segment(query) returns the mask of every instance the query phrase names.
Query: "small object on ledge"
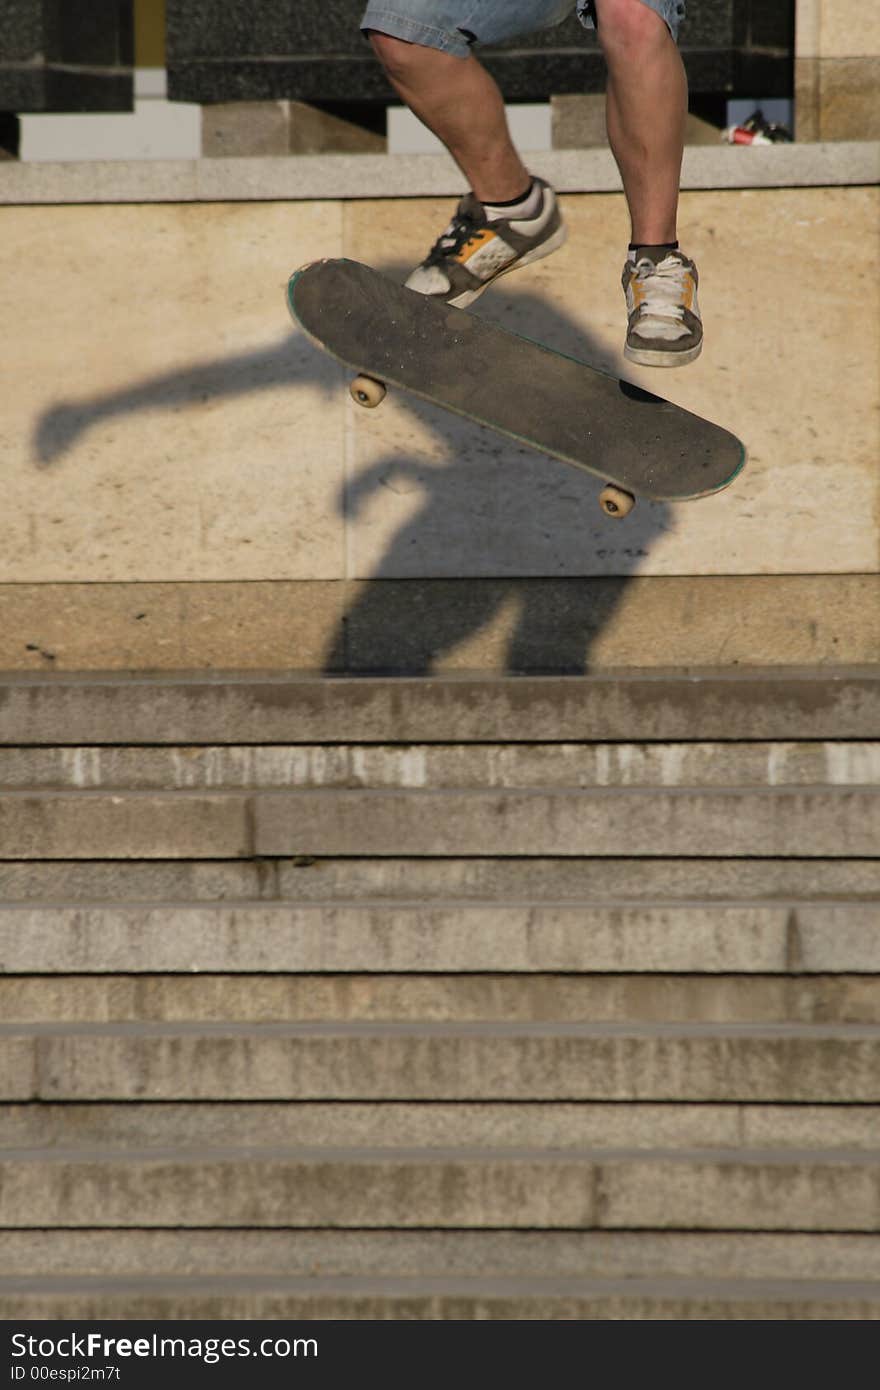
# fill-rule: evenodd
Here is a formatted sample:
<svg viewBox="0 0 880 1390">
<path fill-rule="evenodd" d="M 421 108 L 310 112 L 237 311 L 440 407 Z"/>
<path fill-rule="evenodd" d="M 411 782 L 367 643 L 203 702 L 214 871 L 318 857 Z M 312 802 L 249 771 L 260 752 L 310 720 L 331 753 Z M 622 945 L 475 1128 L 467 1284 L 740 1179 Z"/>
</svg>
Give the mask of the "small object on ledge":
<svg viewBox="0 0 880 1390">
<path fill-rule="evenodd" d="M 721 140 L 727 143 L 742 145 L 780 143 L 793 142 L 793 135 L 784 125 L 766 120 L 759 107 L 745 120 L 738 124 L 727 127 L 721 132 Z"/>
</svg>

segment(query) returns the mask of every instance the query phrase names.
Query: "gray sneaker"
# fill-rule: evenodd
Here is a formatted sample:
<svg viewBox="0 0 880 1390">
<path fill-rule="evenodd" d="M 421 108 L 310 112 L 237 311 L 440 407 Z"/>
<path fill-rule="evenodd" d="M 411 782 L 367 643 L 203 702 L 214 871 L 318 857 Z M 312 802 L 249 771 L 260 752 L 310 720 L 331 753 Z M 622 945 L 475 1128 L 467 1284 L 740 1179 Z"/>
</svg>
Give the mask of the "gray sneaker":
<svg viewBox="0 0 880 1390">
<path fill-rule="evenodd" d="M 698 275 L 695 263 L 679 251 L 645 247 L 638 250 L 635 261 L 628 261 L 623 270 L 622 283 L 627 302 L 628 324 L 624 355 L 630 361 L 644 365 L 665 367 L 682 365 L 693 361 L 701 352 L 703 331 L 697 299 Z"/>
<path fill-rule="evenodd" d="M 428 296 L 457 307 L 465 307 L 473 302 L 501 275 L 551 254 L 564 243 L 567 234 L 553 189 L 543 180 L 536 178 L 542 193 L 542 202 L 538 213 L 531 219 L 489 219 L 481 203 L 470 192 L 460 201 L 451 223 L 435 243 L 426 259 L 412 272 L 406 282 L 408 287 Z"/>
</svg>

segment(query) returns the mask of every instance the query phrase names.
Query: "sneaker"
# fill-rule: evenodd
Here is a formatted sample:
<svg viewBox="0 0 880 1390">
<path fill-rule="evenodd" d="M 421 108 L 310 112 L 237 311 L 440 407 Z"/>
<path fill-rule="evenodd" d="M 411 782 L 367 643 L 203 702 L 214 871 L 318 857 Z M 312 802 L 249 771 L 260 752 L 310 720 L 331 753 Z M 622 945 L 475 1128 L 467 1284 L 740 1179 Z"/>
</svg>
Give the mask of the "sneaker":
<svg viewBox="0 0 880 1390">
<path fill-rule="evenodd" d="M 698 276 L 695 264 L 678 250 L 669 251 L 640 248 L 634 261 L 628 261 L 624 267 L 622 281 L 629 316 L 624 355 L 629 361 L 648 366 L 677 366 L 691 362 L 699 355 L 702 345 L 702 328 L 697 299 Z"/>
<path fill-rule="evenodd" d="M 564 243 L 567 234 L 553 189 L 543 180 L 535 179 L 542 192 L 541 208 L 531 219 L 489 218 L 480 202 L 470 192 L 460 201 L 452 221 L 435 243 L 426 259 L 412 272 L 406 282 L 407 287 L 455 307 L 465 307 L 471 304 L 501 275 L 551 254 Z"/>
</svg>

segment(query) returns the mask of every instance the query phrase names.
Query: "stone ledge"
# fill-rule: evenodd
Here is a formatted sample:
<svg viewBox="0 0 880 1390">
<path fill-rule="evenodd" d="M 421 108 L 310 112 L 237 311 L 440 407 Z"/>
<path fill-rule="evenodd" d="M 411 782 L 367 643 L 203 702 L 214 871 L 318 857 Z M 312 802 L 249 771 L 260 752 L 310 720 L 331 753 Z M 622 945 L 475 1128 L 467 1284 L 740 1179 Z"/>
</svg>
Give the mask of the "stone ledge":
<svg viewBox="0 0 880 1390">
<path fill-rule="evenodd" d="M 0 898 L 7 909 L 14 904 L 101 904 L 183 900 L 193 905 L 220 900 L 301 904 L 347 900 L 386 907 L 415 900 L 455 907 L 462 899 L 473 903 L 504 900 L 607 903 L 625 898 L 632 903 L 651 901 L 655 907 L 670 901 L 716 901 L 838 899 L 873 903 L 880 900 L 880 860 L 809 860 L 802 857 L 775 860 L 691 859 L 566 859 L 531 856 L 526 860 L 451 858 L 443 861 L 388 858 L 382 860 L 242 861 L 0 861 Z M 874 1020 L 875 1004 L 859 992 L 847 1001 L 850 1021 Z M 200 992 L 198 1008 L 209 1010 L 223 992 L 216 980 L 208 993 L 203 978 L 195 977 Z M 810 1010 L 812 996 L 801 980 L 797 985 L 798 1008 Z M 321 988 L 310 975 L 310 1008 L 318 1007 Z M 367 1007 L 380 1008 L 381 989 L 375 980 Z M 758 1009 L 755 976 L 749 976 L 749 1007 Z M 551 1003 L 557 1017 L 561 1008 L 558 977 Z M 294 1008 L 293 994 L 287 993 L 284 1009 Z M 457 979 L 458 999 L 465 998 L 461 978 Z M 275 987 L 264 979 L 260 989 L 271 991 Z M 691 1003 L 697 986 L 688 980 Z M 190 1003 L 188 1017 L 196 1017 L 196 1005 Z M 7 995 L 17 987 L 8 983 L 2 986 Z"/>
<path fill-rule="evenodd" d="M 600 741 L 631 739 L 637 729 L 639 741 L 877 738 L 880 718 L 880 670 L 869 665 L 804 669 L 789 667 L 690 667 L 594 671 L 586 676 L 493 676 L 462 672 L 424 678 L 342 677 L 323 679 L 316 673 L 231 671 L 3 673 L 0 685 L 0 744 L 200 744 L 239 740 L 246 729 L 251 743 L 413 742 Z M 223 796 L 190 793 L 203 803 L 222 806 Z M 185 858 L 178 843 L 170 855 L 154 857 Z"/>
<path fill-rule="evenodd" d="M 477 1290 L 474 1281 L 407 1281 L 310 1279 L 297 1284 L 275 1278 L 228 1281 L 224 1284 L 205 1278 L 151 1281 L 133 1276 L 126 1279 L 0 1280 L 0 1316 L 7 1320 L 42 1319 L 251 1319 L 422 1320 L 501 1319 L 584 1320 L 723 1319 L 870 1320 L 878 1317 L 877 1285 L 830 1282 L 716 1281 L 711 1285 L 703 1277 L 692 1284 L 660 1278 L 648 1281 L 571 1281 L 571 1287 L 548 1280 L 552 1291 L 532 1280 L 511 1288 L 496 1280 Z M 112 1237 L 125 1248 L 117 1231 Z"/>
<path fill-rule="evenodd" d="M 377 1021 L 465 1023 L 477 1018 L 490 1022 L 524 1023 L 590 1019 L 597 1022 L 702 1021 L 758 1025 L 775 1022 L 880 1025 L 880 987 L 874 973 L 782 973 L 690 974 L 639 971 L 639 975 L 539 972 L 502 975 L 497 967 L 491 974 L 421 973 L 398 975 L 363 972 L 314 974 L 268 973 L 184 974 L 0 975 L 0 1015 L 8 1024 L 40 1020 L 45 1023 L 134 1022 L 306 1022 L 333 1019 L 346 1023 Z M 847 1117 L 835 1106 L 833 1123 L 839 1143 L 875 1143 L 880 1121 L 880 1107 L 857 1107 Z M 25 1131 L 29 1142 L 45 1142 L 46 1113 L 0 1107 L 0 1141 Z M 417 1104 L 411 1121 L 424 1120 L 423 1133 L 435 1140 L 442 1120 L 460 1135 L 466 1122 L 477 1124 L 477 1112 L 454 1104 L 440 1115 Z M 162 1109 L 144 1122 L 154 1137 L 165 1120 L 178 1141 L 197 1130 L 204 1110 L 177 1112 L 171 1120 Z M 400 1134 L 404 1116 L 379 1115 L 372 1106 L 337 1116 L 337 1133 L 351 1136 L 356 1120 L 368 1118 L 378 1135 L 388 1123 Z M 103 1111 L 78 1119 L 62 1106 L 55 1119 L 67 1143 L 104 1121 Z M 302 1134 L 302 1115 L 283 1105 L 257 1117 L 262 1135 L 288 1120 Z M 55 940 L 73 918 L 73 910 L 49 908 L 26 919 L 46 923 L 45 942 L 53 941 L 51 912 L 57 915 Z M 135 1116 L 123 1105 L 114 1121 L 131 1143 Z M 845 920 L 830 910 L 827 915 L 826 950 Z M 509 1108 L 485 1120 L 487 1131 L 513 1118 Z M 215 1114 L 217 1132 L 230 1125 L 224 1102 Z M 684 1132 L 685 1116 L 668 1119 L 668 1105 L 662 1113 L 678 1135 Z M 799 1125 L 807 1123 L 802 1107 L 782 1108 Z M 598 1133 L 609 1135 L 609 1116 L 603 1111 Z M 614 1111 L 615 1122 L 628 1125 L 633 1115 Z M 730 861 L 731 876 L 739 869 L 740 861 Z M 654 1110 L 654 1136 L 661 1116 Z M 323 1102 L 314 1113 L 324 1118 Z"/>
<path fill-rule="evenodd" d="M 234 158 L 196 160 L 7 164 L 0 171 L 0 205 L 34 204 L 247 201 L 345 199 L 392 198 L 456 195 L 462 191 L 462 175 L 448 155 L 320 155 L 309 156 Z M 783 187 L 876 184 L 880 181 L 880 141 L 844 141 L 760 146 L 688 146 L 685 151 L 681 184 L 683 189 Z M 541 151 L 534 163 L 561 193 L 620 191 L 620 177 L 609 149 Z"/>
<path fill-rule="evenodd" d="M 619 974 L 712 976 L 783 975 L 793 972 L 804 976 L 872 975 L 880 971 L 876 905 L 869 903 L 662 904 L 657 907 L 622 902 L 540 905 L 533 902 L 432 907 L 401 904 L 360 907 L 348 904 L 286 905 L 20 905 L 0 908 L 0 948 L 7 973 L 38 973 L 45 995 L 58 987 L 45 978 L 73 971 L 77 976 L 105 972 L 143 976 L 192 972 L 194 962 L 211 975 L 281 976 L 292 993 L 291 973 L 307 972 L 316 1001 L 323 988 L 317 976 L 370 973 L 378 998 L 378 975 L 451 975 L 459 972 L 528 975 Z M 227 1019 L 217 1024 L 189 1019 L 167 1022 L 167 1028 L 237 1028 Z M 252 1030 L 259 1026 L 321 1026 L 322 1019 L 273 1020 L 243 1025 Z M 349 1020 L 354 1027 L 397 1026 L 386 1019 Z M 72 1028 L 98 1029 L 103 1025 L 87 1020 Z M 21 1030 L 49 1026 L 41 1010 L 42 1025 L 22 1023 Z M 595 814 L 595 807 L 585 800 L 583 815 Z M 407 988 L 387 981 L 387 991 Z M 443 1026 L 444 1020 L 433 1019 L 426 1027 Z M 667 801 L 658 810 L 676 810 Z"/>
<path fill-rule="evenodd" d="M 427 673 L 552 672 L 572 674 L 617 668 L 764 667 L 873 667 L 880 649 L 880 575 L 789 575 L 466 580 L 272 581 L 169 583 L 57 583 L 0 585 L 0 669 L 41 676 L 64 671 L 299 671 L 420 676 Z"/>
<path fill-rule="evenodd" d="M 129 1230 L 122 1240 L 118 1231 L 9 1231 L 4 1233 L 4 1273 L 0 1285 L 48 1289 L 83 1288 L 89 1281 L 134 1279 L 148 1292 L 151 1279 L 187 1278 L 194 1284 L 234 1268 L 238 1280 L 260 1275 L 282 1281 L 323 1271 L 322 1280 L 341 1278 L 499 1277 L 537 1279 L 712 1279 L 723 1268 L 726 1280 L 757 1279 L 835 1280 L 880 1280 L 880 1245 L 872 1235 L 807 1234 L 545 1231 L 346 1231 L 303 1228 L 292 1238 L 289 1230 Z"/>
</svg>

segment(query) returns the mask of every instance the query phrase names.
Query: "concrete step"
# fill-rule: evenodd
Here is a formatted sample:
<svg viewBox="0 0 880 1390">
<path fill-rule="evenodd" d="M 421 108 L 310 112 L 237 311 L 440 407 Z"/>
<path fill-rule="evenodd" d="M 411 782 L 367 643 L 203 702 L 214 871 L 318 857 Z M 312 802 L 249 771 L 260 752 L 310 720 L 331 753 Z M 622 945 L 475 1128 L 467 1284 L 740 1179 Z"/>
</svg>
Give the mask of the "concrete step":
<svg viewBox="0 0 880 1390">
<path fill-rule="evenodd" d="M 877 1103 L 880 1099 L 880 1027 L 866 1025 L 546 1024 L 135 1024 L 0 1024 L 0 1099 L 12 1101 L 133 1100 L 454 1100 L 755 1101 L 799 1103 Z"/>
<path fill-rule="evenodd" d="M 784 742 L 755 743 L 555 743 L 533 744 L 294 745 L 178 747 L 46 747 L 0 748 L 0 785 L 6 790 L 192 790 L 342 788 L 465 789 L 718 786 L 722 787 L 816 785 L 842 786 L 880 784 L 880 741 Z"/>
<path fill-rule="evenodd" d="M 7 1281 L 31 1279 L 38 1269 L 45 1284 L 61 1289 L 68 1280 L 143 1280 L 141 1292 L 156 1296 L 148 1281 L 229 1276 L 242 1281 L 256 1277 L 282 1281 L 305 1277 L 407 1279 L 628 1279 L 713 1280 L 722 1270 L 727 1280 L 877 1283 L 874 1294 L 880 1296 L 880 1242 L 871 1234 L 810 1233 L 517 1230 L 316 1230 L 283 1228 L 276 1230 L 130 1230 L 8 1230 L 3 1234 L 4 1274 Z M 0 1309 L 9 1291 L 0 1292 Z"/>
<path fill-rule="evenodd" d="M 598 1022 L 861 1023 L 880 1024 L 880 979 L 872 975 L 756 975 L 675 975 L 647 972 L 638 974 L 435 974 L 379 975 L 371 973 L 331 974 L 143 975 L 0 975 L 0 1018 L 7 1022 L 309 1022 L 336 1020 L 340 1022 Z"/>
<path fill-rule="evenodd" d="M 9 792 L 0 794 L 0 854 L 9 859 L 120 858 L 223 858 L 306 855 L 577 856 L 717 856 L 721 847 L 729 857 L 778 857 L 793 853 L 822 857 L 875 857 L 880 840 L 880 786 L 817 787 L 722 789 L 717 788 L 465 791 L 331 790 L 246 793 L 151 792 Z"/>
<path fill-rule="evenodd" d="M 876 1150 L 880 1113 L 878 1105 L 812 1105 L 729 1103 L 627 1103 L 480 1101 L 434 1102 L 238 1102 L 231 1100 L 196 1103 L 140 1100 L 137 1104 L 113 1102 L 15 1103 L 0 1105 L 0 1149 L 141 1149 L 156 1148 L 200 1150 L 228 1147 L 231 1141 L 258 1141 L 260 1146 L 312 1148 L 381 1147 L 532 1149 L 556 1151 L 590 1148 L 642 1149 L 811 1150 Z"/>
<path fill-rule="evenodd" d="M 779 856 L 795 850 L 803 856 L 873 856 L 880 844 L 880 787 L 811 789 L 692 790 L 604 789 L 593 791 L 425 792 L 331 791 L 312 793 L 264 793 L 253 797 L 254 841 L 257 854 L 383 854 L 393 847 L 396 853 L 522 855 L 532 854 L 717 855 L 721 846 L 729 856 Z"/>
<path fill-rule="evenodd" d="M 55 903 L 240 901 L 359 902 L 398 900 L 440 901 L 444 906 L 463 901 L 645 901 L 656 907 L 665 901 L 838 900 L 880 899 L 880 859 L 726 859 L 721 857 L 645 859 L 579 857 L 475 858 L 325 858 L 307 856 L 253 860 L 53 861 L 0 861 L 0 903 L 51 901 Z"/>
<path fill-rule="evenodd" d="M 285 904 L 37 905 L 0 906 L 0 962 L 5 973 L 310 972 L 632 972 L 745 973 L 870 973 L 880 971 L 880 904 L 873 902 L 667 903 L 656 908 L 645 903 L 455 903 L 448 905 L 375 901 L 364 906 L 356 903 Z"/>
<path fill-rule="evenodd" d="M 423 1229 L 607 1229 L 877 1232 L 880 1228 L 880 1151 L 636 1150 L 599 1149 L 558 1152 L 530 1149 L 319 1149 L 255 1147 L 196 1150 L 7 1149 L 0 1156 L 0 1226 L 13 1228 L 246 1227 L 326 1227 Z"/>
<path fill-rule="evenodd" d="M 875 667 L 816 667 L 625 669 L 580 676 L 379 678 L 214 671 L 159 675 L 113 673 L 41 674 L 6 672 L 0 678 L 0 745 L 28 745 L 290 743 L 533 742 L 723 740 L 880 739 L 880 671 Z"/>
<path fill-rule="evenodd" d="M 677 1279 L 551 1279 L 534 1276 L 524 1279 L 393 1279 L 237 1277 L 178 1279 L 167 1275 L 155 1280 L 134 1276 L 124 1279 L 0 1278 L 0 1318 L 10 1321 L 132 1319 L 159 1321 L 183 1319 L 214 1321 L 241 1320 L 516 1320 L 875 1320 L 880 1318 L 880 1294 L 877 1283 L 852 1281 Z"/>
<path fill-rule="evenodd" d="M 730 671 L 609 673 L 595 678 L 368 680 L 266 675 L 0 677 L 0 1222 L 5 1231 L 0 1317 L 285 1317 L 880 1318 L 880 1189 L 880 679 L 876 671 Z"/>
</svg>

